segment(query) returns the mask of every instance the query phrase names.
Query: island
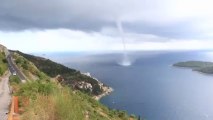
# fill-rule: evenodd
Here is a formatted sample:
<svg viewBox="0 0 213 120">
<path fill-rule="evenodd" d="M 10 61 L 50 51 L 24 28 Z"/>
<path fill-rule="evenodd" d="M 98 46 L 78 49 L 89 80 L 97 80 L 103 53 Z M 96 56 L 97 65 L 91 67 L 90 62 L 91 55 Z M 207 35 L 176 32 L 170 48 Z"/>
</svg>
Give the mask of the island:
<svg viewBox="0 0 213 120">
<path fill-rule="evenodd" d="M 173 66 L 178 67 L 183 67 L 190 68 L 194 71 L 196 71 L 207 74 L 213 74 L 213 62 L 201 61 L 186 61 L 184 62 L 180 62 L 173 64 Z"/>
</svg>

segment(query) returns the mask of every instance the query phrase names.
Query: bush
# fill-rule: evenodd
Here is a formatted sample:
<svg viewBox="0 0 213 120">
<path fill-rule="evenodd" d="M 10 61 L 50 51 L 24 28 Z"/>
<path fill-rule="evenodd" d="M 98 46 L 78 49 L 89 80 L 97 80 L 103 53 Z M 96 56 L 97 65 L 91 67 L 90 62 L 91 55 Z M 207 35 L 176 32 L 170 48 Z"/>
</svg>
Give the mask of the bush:
<svg viewBox="0 0 213 120">
<path fill-rule="evenodd" d="M 1 51 L 0 56 L 0 75 L 3 75 L 8 68 L 7 65 L 6 57 L 3 51 L 2 53 Z"/>
<path fill-rule="evenodd" d="M 16 83 L 14 84 L 19 84 L 21 82 L 18 76 L 14 75 L 16 76 L 13 75 L 9 77 L 9 82 L 12 84 Z"/>
<path fill-rule="evenodd" d="M 21 64 L 22 60 L 19 58 L 15 60 L 16 65 L 17 64 Z"/>
<path fill-rule="evenodd" d="M 5 58 L 3 59 L 2 60 L 3 63 L 7 63 L 7 61 Z"/>
<path fill-rule="evenodd" d="M 29 68 L 27 64 L 22 64 L 23 69 L 28 70 L 28 68 Z"/>
<path fill-rule="evenodd" d="M 126 111 L 119 111 L 118 113 L 118 117 L 124 119 L 128 118 Z"/>
<path fill-rule="evenodd" d="M 41 81 L 42 80 L 38 80 L 36 81 L 31 81 L 21 85 L 21 86 L 18 92 L 17 93 L 18 96 L 23 96 L 28 97 L 34 99 L 36 99 L 37 94 L 46 95 L 48 95 L 53 92 L 53 91 L 55 87 L 55 85 L 53 83 Z"/>
<path fill-rule="evenodd" d="M 0 75 L 3 75 L 3 72 L 1 66 L 0 69 Z"/>
</svg>

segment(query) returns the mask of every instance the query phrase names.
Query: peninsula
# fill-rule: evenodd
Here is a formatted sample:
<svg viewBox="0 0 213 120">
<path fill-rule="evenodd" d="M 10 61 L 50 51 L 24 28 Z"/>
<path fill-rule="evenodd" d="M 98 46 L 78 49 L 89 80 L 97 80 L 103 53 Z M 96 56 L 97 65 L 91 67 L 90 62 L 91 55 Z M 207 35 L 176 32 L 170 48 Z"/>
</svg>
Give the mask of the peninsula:
<svg viewBox="0 0 213 120">
<path fill-rule="evenodd" d="M 178 67 L 183 67 L 190 68 L 194 71 L 196 71 L 207 74 L 213 74 L 213 62 L 199 61 L 187 61 L 183 62 L 179 62 L 172 65 Z"/>
</svg>

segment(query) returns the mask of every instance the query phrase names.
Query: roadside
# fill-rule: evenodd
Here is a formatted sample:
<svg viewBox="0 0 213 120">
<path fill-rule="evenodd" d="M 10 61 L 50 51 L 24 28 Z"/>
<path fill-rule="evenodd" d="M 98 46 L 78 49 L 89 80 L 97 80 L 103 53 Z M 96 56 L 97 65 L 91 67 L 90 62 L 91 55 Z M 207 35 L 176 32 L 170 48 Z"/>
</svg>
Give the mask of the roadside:
<svg viewBox="0 0 213 120">
<path fill-rule="evenodd" d="M 11 99 L 9 85 L 9 78 L 10 74 L 8 71 L 6 74 L 1 77 L 0 78 L 1 79 L 0 82 L 0 120 L 7 120 L 8 115 L 7 114 L 9 111 L 9 106 Z"/>
</svg>

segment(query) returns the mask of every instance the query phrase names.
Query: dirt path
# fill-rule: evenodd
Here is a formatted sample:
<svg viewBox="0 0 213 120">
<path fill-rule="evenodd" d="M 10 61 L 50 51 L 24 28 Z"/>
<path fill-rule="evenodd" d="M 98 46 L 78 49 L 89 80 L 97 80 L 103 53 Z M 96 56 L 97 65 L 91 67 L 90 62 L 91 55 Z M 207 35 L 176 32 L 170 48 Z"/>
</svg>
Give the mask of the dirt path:
<svg viewBox="0 0 213 120">
<path fill-rule="evenodd" d="M 7 120 L 8 107 L 10 103 L 11 98 L 10 93 L 9 87 L 8 84 L 9 78 L 9 74 L 6 75 L 2 77 L 0 77 L 1 81 L 0 79 L 0 120 Z"/>
</svg>

